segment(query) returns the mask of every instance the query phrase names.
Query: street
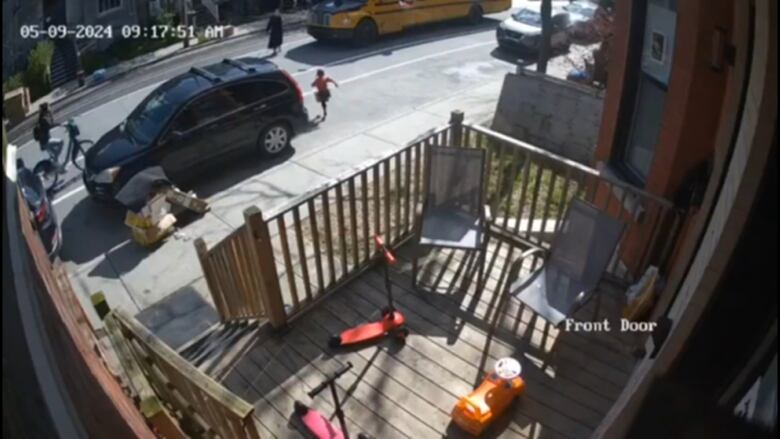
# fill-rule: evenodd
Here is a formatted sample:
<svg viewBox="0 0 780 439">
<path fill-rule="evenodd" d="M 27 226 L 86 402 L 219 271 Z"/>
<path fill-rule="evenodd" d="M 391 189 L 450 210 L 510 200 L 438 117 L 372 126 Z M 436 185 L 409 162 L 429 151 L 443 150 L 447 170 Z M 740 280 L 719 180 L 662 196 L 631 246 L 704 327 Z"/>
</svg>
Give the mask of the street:
<svg viewBox="0 0 780 439">
<path fill-rule="evenodd" d="M 214 312 L 205 305 L 208 297 L 191 240 L 200 236 L 211 246 L 243 223 L 243 211 L 254 204 L 266 213 L 288 204 L 295 198 L 367 162 L 389 154 L 430 129 L 446 124 L 450 110 L 461 109 L 469 121 L 482 122 L 491 119 L 505 74 L 517 69 L 510 56 L 496 52 L 495 27 L 507 13 L 487 17 L 478 27 L 455 22 L 411 31 L 402 35 L 386 38 L 368 49 L 317 43 L 302 30 L 286 34 L 282 53 L 271 60 L 292 74 L 303 88 L 310 119 L 321 113 L 310 86 L 316 69 L 321 67 L 341 85 L 334 89 L 327 120 L 294 137 L 290 153 L 276 161 L 249 160 L 200 176 L 192 187 L 200 197 L 207 198 L 213 210 L 186 227 L 152 252 L 130 241 L 123 210 L 97 204 L 89 199 L 75 167 L 62 178 L 69 183 L 55 195 L 55 209 L 64 233 L 60 258 L 71 274 L 74 286 L 89 310 L 89 294 L 103 290 L 111 306 L 124 307 L 136 314 L 185 287 L 197 292 L 190 308 L 202 308 L 207 315 Z M 55 107 L 55 118 L 59 123 L 73 116 L 81 130 L 81 138 L 96 140 L 123 119 L 159 83 L 196 65 L 207 65 L 229 57 L 266 56 L 265 37 L 251 36 L 143 68 L 59 109 Z M 17 155 L 31 168 L 42 156 L 37 145 L 30 141 L 22 144 Z M 178 337 L 188 337 L 214 319 L 204 317 L 203 322 L 182 333 L 180 327 Z M 566 64 L 550 65 L 560 75 L 565 74 Z M 56 129 L 52 135 L 64 138 L 64 130 Z M 159 321 L 168 325 L 171 316 Z"/>
</svg>

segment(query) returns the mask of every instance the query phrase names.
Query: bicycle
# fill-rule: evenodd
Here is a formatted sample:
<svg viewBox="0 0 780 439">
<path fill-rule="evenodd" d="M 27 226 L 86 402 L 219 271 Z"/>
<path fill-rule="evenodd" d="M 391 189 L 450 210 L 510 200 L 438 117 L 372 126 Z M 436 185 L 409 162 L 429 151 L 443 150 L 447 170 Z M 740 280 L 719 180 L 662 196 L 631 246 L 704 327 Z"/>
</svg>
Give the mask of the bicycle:
<svg viewBox="0 0 780 439">
<path fill-rule="evenodd" d="M 69 119 L 64 125 L 66 129 L 68 133 L 68 141 L 66 159 L 60 164 L 59 158 L 65 143 L 59 139 L 51 139 L 42 149 L 50 156 L 41 160 L 34 166 L 33 173 L 39 177 L 43 183 L 44 187 L 47 192 L 51 192 L 55 189 L 61 175 L 66 173 L 69 160 L 79 171 L 83 171 L 83 165 L 78 164 L 78 158 L 79 154 L 84 155 L 86 150 L 90 148 L 95 143 L 91 140 L 82 140 L 78 138 L 80 131 L 77 125 L 73 119 Z M 63 125 L 54 125 L 54 127 L 59 126 Z"/>
</svg>

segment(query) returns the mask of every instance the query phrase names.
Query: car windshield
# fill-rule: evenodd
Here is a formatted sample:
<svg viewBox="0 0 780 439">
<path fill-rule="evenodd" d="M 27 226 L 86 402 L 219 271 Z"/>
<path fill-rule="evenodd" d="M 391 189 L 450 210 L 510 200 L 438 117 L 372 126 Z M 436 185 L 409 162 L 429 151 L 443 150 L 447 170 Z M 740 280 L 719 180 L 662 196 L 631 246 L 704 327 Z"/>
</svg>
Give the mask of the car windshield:
<svg viewBox="0 0 780 439">
<path fill-rule="evenodd" d="M 147 145 L 157 137 L 177 110 L 188 98 L 209 85 L 207 79 L 192 75 L 186 75 L 164 84 L 151 93 L 131 114 L 126 120 L 125 129 L 136 142 L 142 145 Z"/>
<path fill-rule="evenodd" d="M 528 9 L 521 9 L 512 15 L 513 19 L 518 22 L 536 27 L 541 27 L 541 15 L 536 11 Z"/>
</svg>

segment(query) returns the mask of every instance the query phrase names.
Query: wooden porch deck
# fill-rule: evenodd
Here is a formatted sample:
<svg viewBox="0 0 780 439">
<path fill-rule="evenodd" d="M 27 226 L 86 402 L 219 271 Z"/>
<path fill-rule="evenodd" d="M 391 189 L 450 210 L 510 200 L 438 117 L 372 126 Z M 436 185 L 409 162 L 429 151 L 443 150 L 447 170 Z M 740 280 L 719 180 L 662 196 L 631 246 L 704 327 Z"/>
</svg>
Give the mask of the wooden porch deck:
<svg viewBox="0 0 780 439">
<path fill-rule="evenodd" d="M 527 387 L 509 411 L 483 437 L 560 438 L 588 438 L 611 406 L 629 377 L 633 362 L 630 352 L 634 337 L 616 331 L 622 305 L 620 290 L 602 283 L 601 292 L 574 316 L 580 321 L 612 320 L 612 333 L 565 332 L 551 327 L 512 298 L 499 304 L 510 267 L 522 251 L 498 240 L 492 240 L 487 258 L 487 285 L 479 295 L 475 290 L 476 273 L 472 257 L 461 252 L 436 251 L 421 262 L 421 286 L 415 291 L 411 286 L 411 245 L 399 248 L 399 264 L 390 271 L 396 305 L 404 314 L 411 333 L 404 346 L 392 338 L 357 349 L 332 351 L 327 346 L 329 335 L 362 322 L 376 319 L 386 302 L 382 267 L 374 267 L 328 297 L 291 323 L 285 335 L 264 335 L 236 362 L 221 382 L 230 390 L 254 405 L 261 437 L 302 437 L 293 418 L 293 402 L 298 399 L 328 414 L 333 412 L 329 392 L 323 392 L 311 401 L 306 394 L 328 374 L 349 361 L 355 366 L 338 381 L 351 436 L 363 431 L 377 438 L 412 438 L 467 437 L 451 422 L 449 413 L 459 397 L 471 391 L 499 357 L 513 356 L 521 360 Z"/>
</svg>

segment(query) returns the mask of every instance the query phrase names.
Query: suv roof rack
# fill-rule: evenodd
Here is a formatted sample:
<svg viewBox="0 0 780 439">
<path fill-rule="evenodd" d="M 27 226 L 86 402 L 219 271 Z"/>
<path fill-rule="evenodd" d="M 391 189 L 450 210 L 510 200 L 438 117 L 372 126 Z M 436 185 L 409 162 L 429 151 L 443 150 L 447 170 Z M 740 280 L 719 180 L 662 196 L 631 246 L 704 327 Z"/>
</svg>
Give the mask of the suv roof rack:
<svg viewBox="0 0 780 439">
<path fill-rule="evenodd" d="M 255 73 L 257 70 L 253 67 L 241 61 L 228 58 L 224 58 L 222 62 L 228 64 L 241 70 L 247 73 Z"/>
<path fill-rule="evenodd" d="M 205 78 L 211 82 L 216 83 L 221 82 L 221 78 L 209 72 L 204 69 L 197 67 L 192 67 L 189 72 Z"/>
</svg>

